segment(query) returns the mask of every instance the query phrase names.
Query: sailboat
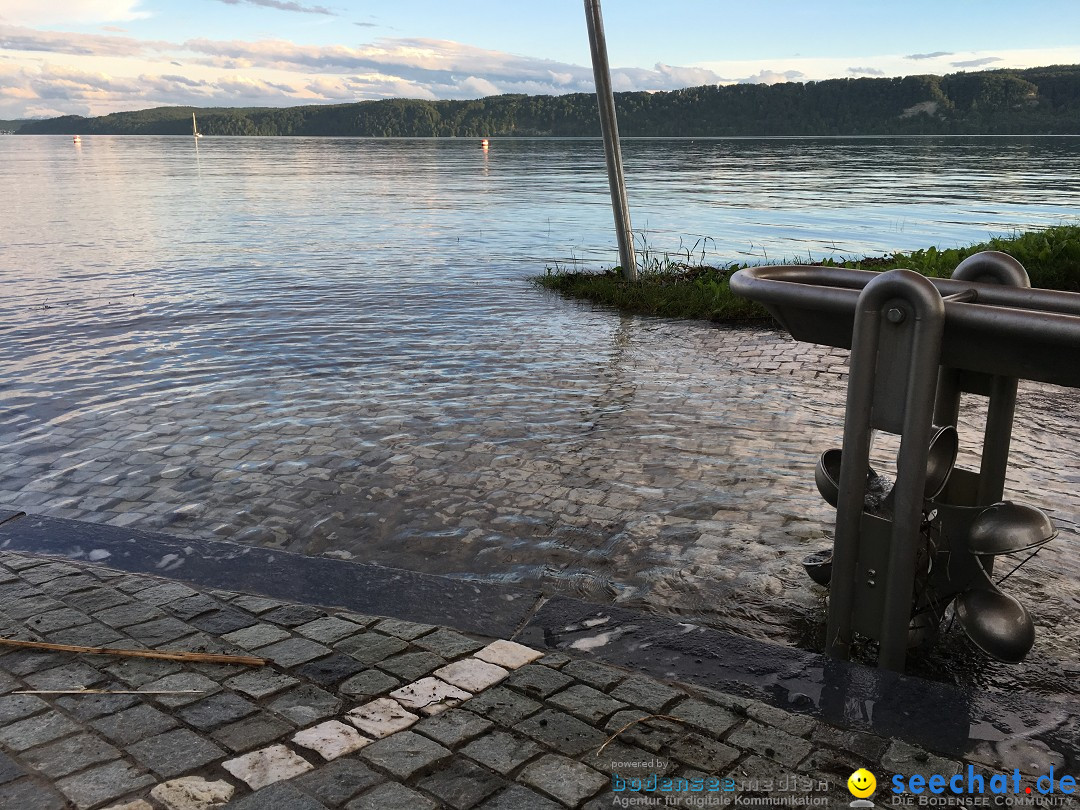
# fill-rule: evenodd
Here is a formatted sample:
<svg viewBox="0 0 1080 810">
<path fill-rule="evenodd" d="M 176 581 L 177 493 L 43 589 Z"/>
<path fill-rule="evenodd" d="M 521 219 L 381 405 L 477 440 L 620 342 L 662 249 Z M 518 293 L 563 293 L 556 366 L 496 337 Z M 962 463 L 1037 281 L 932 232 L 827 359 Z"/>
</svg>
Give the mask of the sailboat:
<svg viewBox="0 0 1080 810">
<path fill-rule="evenodd" d="M 197 139 L 202 137 L 202 134 L 198 132 L 197 127 L 196 120 L 194 112 L 192 113 L 193 129 L 193 136 Z"/>
</svg>

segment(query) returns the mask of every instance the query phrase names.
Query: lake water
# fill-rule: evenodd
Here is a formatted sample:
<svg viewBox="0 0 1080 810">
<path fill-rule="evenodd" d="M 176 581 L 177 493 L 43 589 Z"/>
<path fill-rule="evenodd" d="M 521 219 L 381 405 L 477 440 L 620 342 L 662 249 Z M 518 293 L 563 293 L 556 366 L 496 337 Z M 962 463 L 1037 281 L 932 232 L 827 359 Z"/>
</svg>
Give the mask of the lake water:
<svg viewBox="0 0 1080 810">
<path fill-rule="evenodd" d="M 832 517 L 813 489 L 814 457 L 840 440 L 844 389 L 841 355 L 794 344 L 780 333 L 622 316 L 537 290 L 525 280 L 551 266 L 614 264 L 616 257 L 601 143 L 593 140 L 494 140 L 486 154 L 475 141 L 203 138 L 87 137 L 76 147 L 67 137 L 0 137 L 0 392 L 0 504 L 38 513 L 279 547 L 465 577 L 494 579 L 669 612 L 757 637 L 812 647 L 820 642 L 822 601 L 797 564 L 805 552 L 827 546 Z M 624 143 L 632 219 L 651 257 L 683 252 L 711 262 L 860 255 L 969 243 L 1020 229 L 1075 222 L 1080 206 L 1080 138 L 631 140 Z M 1034 614 L 1040 635 L 1029 660 L 1019 667 L 983 666 L 953 630 L 922 667 L 939 676 L 1055 694 L 1080 692 L 1080 575 L 1076 451 L 1080 412 L 1073 391 L 1026 385 L 1022 391 L 1009 492 L 1050 511 L 1063 537 L 1009 580 Z"/>
</svg>

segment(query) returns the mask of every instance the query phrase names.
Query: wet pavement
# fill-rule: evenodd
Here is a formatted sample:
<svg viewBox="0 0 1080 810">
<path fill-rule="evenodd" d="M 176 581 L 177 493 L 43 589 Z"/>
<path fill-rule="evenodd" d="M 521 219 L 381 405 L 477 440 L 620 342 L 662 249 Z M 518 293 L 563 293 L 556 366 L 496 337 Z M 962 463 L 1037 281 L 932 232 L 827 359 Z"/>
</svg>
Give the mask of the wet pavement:
<svg viewBox="0 0 1080 810">
<path fill-rule="evenodd" d="M 847 353 L 798 343 L 773 329 L 734 329 L 627 317 L 616 320 L 606 361 L 567 364 L 559 354 L 521 378 L 508 363 L 494 378 L 495 357 L 474 348 L 466 360 L 450 345 L 444 367 L 417 368 L 407 388 L 368 391 L 356 382 L 283 374 L 268 388 L 236 389 L 222 384 L 184 388 L 164 400 L 98 407 L 0 436 L 0 502 L 39 515 L 255 545 L 478 580 L 505 582 L 594 601 L 643 608 L 806 649 L 821 649 L 824 593 L 810 584 L 798 562 L 808 553 L 828 546 L 833 516 L 813 487 L 813 465 L 819 452 L 841 443 Z M 1080 407 L 1072 390 L 1021 383 L 1007 495 L 1046 509 L 1061 531 L 1060 538 L 1005 583 L 1031 609 L 1039 634 L 1032 656 L 1020 667 L 1001 666 L 976 657 L 955 627 L 917 666 L 934 677 L 998 689 L 1021 689 L 1048 696 L 1080 693 L 1080 548 L 1077 544 Z M 961 465 L 975 467 L 981 417 L 976 406 L 965 410 L 961 425 Z M 887 472 L 892 463 L 884 436 L 875 452 L 874 467 Z M 418 399 L 417 383 L 430 393 Z"/>
<path fill-rule="evenodd" d="M 728 805 L 841 807 L 852 801 L 846 779 L 859 767 L 877 774 L 876 806 L 922 806 L 927 796 L 892 793 L 894 774 L 990 779 L 1017 769 L 1018 801 L 1052 768 L 1056 778 L 1080 772 L 1080 705 L 968 691 L 824 659 L 813 654 L 646 614 L 492 584 L 470 584 L 360 564 L 102 527 L 8 513 L 0 516 L 0 619 L 4 637 L 128 649 L 182 650 L 258 656 L 264 666 L 221 665 L 15 649 L 0 654 L 0 807 L 134 810 L 225 807 L 278 810 L 332 808 L 583 808 Z M 294 597 L 316 575 L 326 582 L 314 605 Z M 84 688 L 136 694 L 58 695 L 48 691 Z M 1059 789 L 1044 806 L 1080 807 Z M 251 587 L 224 589 L 213 583 L 248 577 Z M 457 612 L 460 623 L 422 621 Z"/>
</svg>

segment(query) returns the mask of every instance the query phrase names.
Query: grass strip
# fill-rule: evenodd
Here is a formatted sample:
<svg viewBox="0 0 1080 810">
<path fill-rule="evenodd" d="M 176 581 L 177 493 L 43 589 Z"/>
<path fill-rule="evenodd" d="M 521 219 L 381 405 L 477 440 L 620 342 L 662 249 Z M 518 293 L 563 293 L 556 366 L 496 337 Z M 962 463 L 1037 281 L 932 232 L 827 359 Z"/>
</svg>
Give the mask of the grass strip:
<svg viewBox="0 0 1080 810">
<path fill-rule="evenodd" d="M 732 294 L 728 282 L 731 275 L 749 264 L 733 264 L 721 267 L 693 264 L 665 258 L 652 260 L 639 273 L 639 281 L 625 282 L 618 267 L 598 272 L 547 268 L 546 274 L 531 279 L 540 287 L 556 291 L 570 298 L 582 299 L 631 313 L 722 322 L 762 320 L 770 318 L 764 307 Z M 1018 233 L 962 248 L 940 249 L 933 247 L 908 253 L 896 253 L 891 256 L 838 262 L 829 260 L 812 264 L 882 271 L 906 267 L 931 277 L 949 277 L 960 262 L 972 254 L 985 250 L 997 250 L 1011 255 L 1023 264 L 1029 275 L 1033 287 L 1080 292 L 1080 225 L 1060 225 L 1043 230 Z"/>
</svg>

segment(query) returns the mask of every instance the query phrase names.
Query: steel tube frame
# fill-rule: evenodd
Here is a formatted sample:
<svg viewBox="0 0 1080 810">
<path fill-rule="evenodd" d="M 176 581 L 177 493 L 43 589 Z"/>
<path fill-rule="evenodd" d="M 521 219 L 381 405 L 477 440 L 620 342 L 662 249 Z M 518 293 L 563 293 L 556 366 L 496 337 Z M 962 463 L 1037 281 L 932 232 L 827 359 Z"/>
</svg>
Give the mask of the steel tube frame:
<svg viewBox="0 0 1080 810">
<path fill-rule="evenodd" d="M 849 658 L 865 484 L 869 461 L 871 428 L 893 426 L 895 414 L 883 425 L 879 413 L 895 409 L 895 404 L 878 401 L 879 377 L 891 374 L 904 385 L 904 397 L 899 416 L 902 423 L 895 495 L 879 640 L 879 667 L 903 671 L 914 581 L 916 544 L 920 529 L 940 351 L 945 319 L 944 301 L 932 283 L 914 271 L 898 270 L 885 272 L 866 285 L 858 300 L 849 366 L 849 378 L 826 642 L 829 655 L 839 658 Z M 878 352 L 886 329 L 901 331 L 911 348 L 907 357 L 882 359 Z"/>
<path fill-rule="evenodd" d="M 940 363 L 948 367 L 985 374 L 1027 379 L 1080 388 L 1080 293 L 1022 287 L 996 280 L 989 284 L 985 265 L 977 281 L 958 279 L 929 279 L 943 297 L 974 291 L 974 300 L 946 300 L 946 334 Z M 844 348 L 852 346 L 853 313 L 856 309 L 861 289 L 880 274 L 859 270 L 791 265 L 748 268 L 737 272 L 730 281 L 732 292 L 764 304 L 796 339 Z"/>
<path fill-rule="evenodd" d="M 585 0 L 585 7 L 600 120 L 604 143 L 608 177 L 623 277 L 628 281 L 636 281 L 638 277 L 623 169 L 618 129 L 603 23 L 599 0 Z"/>
<path fill-rule="evenodd" d="M 950 279 L 927 279 L 904 269 L 884 273 L 795 265 L 747 268 L 731 278 L 731 291 L 765 305 L 797 340 L 851 349 L 826 643 L 829 656 L 847 659 L 855 632 L 862 632 L 880 641 L 879 666 L 902 671 L 912 606 L 916 557 L 926 495 L 926 467 L 933 424 L 956 426 L 962 392 L 989 397 L 980 472 L 956 469 L 955 501 L 937 504 L 956 511 L 971 510 L 1000 500 L 1004 491 L 1018 379 L 1031 379 L 1080 389 L 1080 293 L 1033 289 L 1021 264 L 1005 254 L 987 251 L 964 260 Z M 892 518 L 863 512 L 871 432 L 875 427 L 902 435 Z M 993 568 L 985 558 L 972 569 L 982 577 Z"/>
</svg>

